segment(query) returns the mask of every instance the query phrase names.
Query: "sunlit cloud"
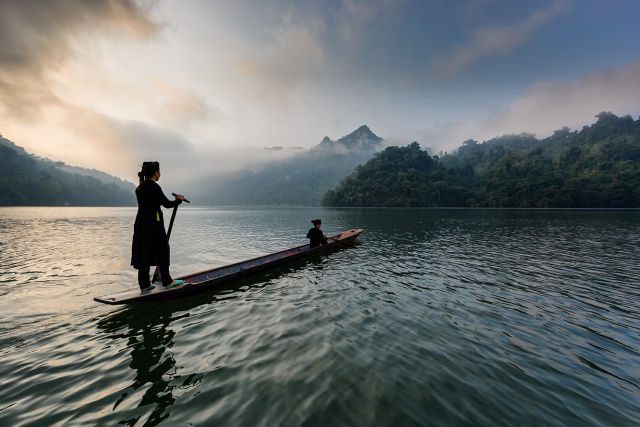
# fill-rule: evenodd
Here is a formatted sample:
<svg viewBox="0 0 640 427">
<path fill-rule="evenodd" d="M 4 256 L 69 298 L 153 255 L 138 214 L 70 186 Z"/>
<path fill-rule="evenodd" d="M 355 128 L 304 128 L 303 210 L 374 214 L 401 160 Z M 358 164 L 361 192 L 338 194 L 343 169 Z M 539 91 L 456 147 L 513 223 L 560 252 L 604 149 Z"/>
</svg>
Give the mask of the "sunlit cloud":
<svg viewBox="0 0 640 427">
<path fill-rule="evenodd" d="M 51 84 L 51 78 L 63 64 L 74 56 L 73 41 L 78 34 L 86 35 L 107 32 L 115 36 L 134 38 L 145 38 L 153 36 L 158 31 L 158 25 L 150 19 L 146 11 L 139 4 L 126 0 L 110 0 L 91 2 L 80 0 L 47 0 L 46 5 L 36 0 L 2 1 L 0 17 L 0 97 L 0 110 L 5 118 L 16 120 L 34 121 L 41 118 L 42 110 L 52 103 L 63 104 L 63 99 Z"/>
<path fill-rule="evenodd" d="M 455 47 L 452 52 L 446 55 L 434 57 L 432 63 L 434 70 L 441 75 L 446 76 L 457 74 L 474 63 L 488 57 L 499 55 L 507 55 L 530 40 L 547 24 L 567 9 L 567 3 L 562 0 L 556 0 L 548 8 L 534 11 L 523 20 L 506 25 L 484 28 L 476 31 L 472 39 L 466 43 Z"/>
<path fill-rule="evenodd" d="M 204 97 L 197 94 L 192 90 L 182 89 L 161 80 L 156 83 L 157 91 L 154 99 L 155 103 L 152 107 L 154 115 L 160 123 L 165 123 L 174 128 L 185 128 L 194 122 L 203 120 L 216 121 L 222 118 L 223 114 L 220 109 L 210 106 Z"/>
<path fill-rule="evenodd" d="M 10 130 L 10 136 L 20 144 L 28 143 L 31 151 L 56 159 L 63 159 L 73 164 L 112 169 L 112 165 L 121 164 L 128 153 L 126 141 L 122 140 L 113 129 L 113 119 L 90 108 L 91 98 L 85 100 L 87 105 L 76 104 L 67 89 L 69 84 L 77 81 L 67 74 L 70 64 L 78 58 L 75 49 L 78 36 L 86 37 L 108 35 L 112 37 L 136 40 L 148 39 L 156 34 L 160 27 L 148 16 L 148 11 L 136 3 L 125 0 L 111 0 L 98 2 L 50 0 L 44 8 L 41 1 L 3 1 L 0 17 L 0 117 L 4 125 L 3 131 Z"/>
</svg>

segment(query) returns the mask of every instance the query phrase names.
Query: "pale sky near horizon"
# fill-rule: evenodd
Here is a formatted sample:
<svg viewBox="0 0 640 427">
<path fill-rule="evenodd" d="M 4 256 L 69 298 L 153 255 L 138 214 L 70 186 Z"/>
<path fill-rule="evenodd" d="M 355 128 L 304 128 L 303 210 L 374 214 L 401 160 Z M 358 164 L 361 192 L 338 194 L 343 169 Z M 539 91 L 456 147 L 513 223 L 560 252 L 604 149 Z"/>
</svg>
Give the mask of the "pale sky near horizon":
<svg viewBox="0 0 640 427">
<path fill-rule="evenodd" d="M 326 135 L 335 140 L 364 124 L 392 143 L 403 145 L 415 140 L 431 149 L 452 151 L 469 137 L 480 141 L 507 133 L 531 132 L 542 138 L 565 125 L 575 129 L 593 123 L 595 113 L 606 111 L 639 118 L 640 99 L 640 2 L 632 0 L 593 1 L 557 0 L 518 2 L 507 0 L 440 0 L 232 1 L 160 1 L 4 0 L 0 2 L 0 134 L 33 153 L 76 165 L 100 169 L 132 181 L 142 160 L 161 160 L 164 175 L 225 171 L 250 162 L 248 147 L 312 147 Z"/>
</svg>

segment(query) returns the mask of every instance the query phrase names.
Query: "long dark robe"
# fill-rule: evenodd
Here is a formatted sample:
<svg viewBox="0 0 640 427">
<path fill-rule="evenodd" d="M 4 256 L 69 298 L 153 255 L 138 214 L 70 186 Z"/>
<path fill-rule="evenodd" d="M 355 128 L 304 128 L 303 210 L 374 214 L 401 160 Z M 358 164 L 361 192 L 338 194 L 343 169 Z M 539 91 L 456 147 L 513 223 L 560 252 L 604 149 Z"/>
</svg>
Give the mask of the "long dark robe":
<svg viewBox="0 0 640 427">
<path fill-rule="evenodd" d="M 313 227 L 308 232 L 306 237 L 310 239 L 310 247 L 316 247 L 320 245 L 321 244 L 326 244 L 327 240 L 324 235 L 321 229 Z"/>
<path fill-rule="evenodd" d="M 131 263 L 136 269 L 147 266 L 162 265 L 170 265 L 170 250 L 164 224 L 163 214 L 160 205 L 170 209 L 180 204 L 181 200 L 177 199 L 172 201 L 167 198 L 158 184 L 151 180 L 146 180 L 135 190 L 138 203 L 138 211 L 135 219 Z"/>
</svg>

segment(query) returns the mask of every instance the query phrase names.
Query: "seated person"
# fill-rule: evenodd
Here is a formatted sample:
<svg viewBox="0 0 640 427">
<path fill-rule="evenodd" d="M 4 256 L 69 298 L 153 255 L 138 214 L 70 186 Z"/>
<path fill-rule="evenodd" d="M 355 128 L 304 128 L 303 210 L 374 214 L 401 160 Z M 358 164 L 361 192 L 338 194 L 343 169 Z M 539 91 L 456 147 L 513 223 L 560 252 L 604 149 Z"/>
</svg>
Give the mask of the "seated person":
<svg viewBox="0 0 640 427">
<path fill-rule="evenodd" d="M 310 247 L 313 248 L 323 244 L 323 245 L 327 243 L 327 236 L 325 236 L 320 228 L 322 223 L 320 219 L 315 219 L 311 221 L 315 226 L 309 230 L 306 237 L 310 239 Z"/>
</svg>

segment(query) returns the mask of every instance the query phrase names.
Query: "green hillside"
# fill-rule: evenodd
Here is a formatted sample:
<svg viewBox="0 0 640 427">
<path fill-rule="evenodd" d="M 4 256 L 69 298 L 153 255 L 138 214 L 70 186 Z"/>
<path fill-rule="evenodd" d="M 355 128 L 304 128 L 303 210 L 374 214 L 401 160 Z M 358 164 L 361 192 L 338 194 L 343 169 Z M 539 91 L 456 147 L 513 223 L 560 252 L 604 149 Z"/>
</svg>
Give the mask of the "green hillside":
<svg viewBox="0 0 640 427">
<path fill-rule="evenodd" d="M 471 140 L 465 141 L 456 153 L 432 157 L 415 142 L 405 147 L 390 147 L 359 167 L 334 189 L 327 192 L 322 200 L 325 206 L 435 206 L 504 207 L 589 207 L 612 208 L 640 207 L 640 121 L 603 112 L 597 116 L 597 122 L 578 131 L 571 131 L 567 128 L 557 131 L 550 137 L 540 140 L 528 134 L 502 136 L 482 143 Z"/>
<path fill-rule="evenodd" d="M 129 184 L 129 192 L 122 188 L 127 185 L 124 181 L 107 183 L 93 177 L 65 171 L 60 168 L 69 166 L 63 163 L 38 158 L 29 154 L 8 140 L 0 137 L 0 197 L 0 206 L 131 206 L 136 204 L 133 184 Z M 90 171 L 86 173 L 98 173 L 98 171 Z M 112 181 L 118 178 L 109 176 Z"/>
</svg>

